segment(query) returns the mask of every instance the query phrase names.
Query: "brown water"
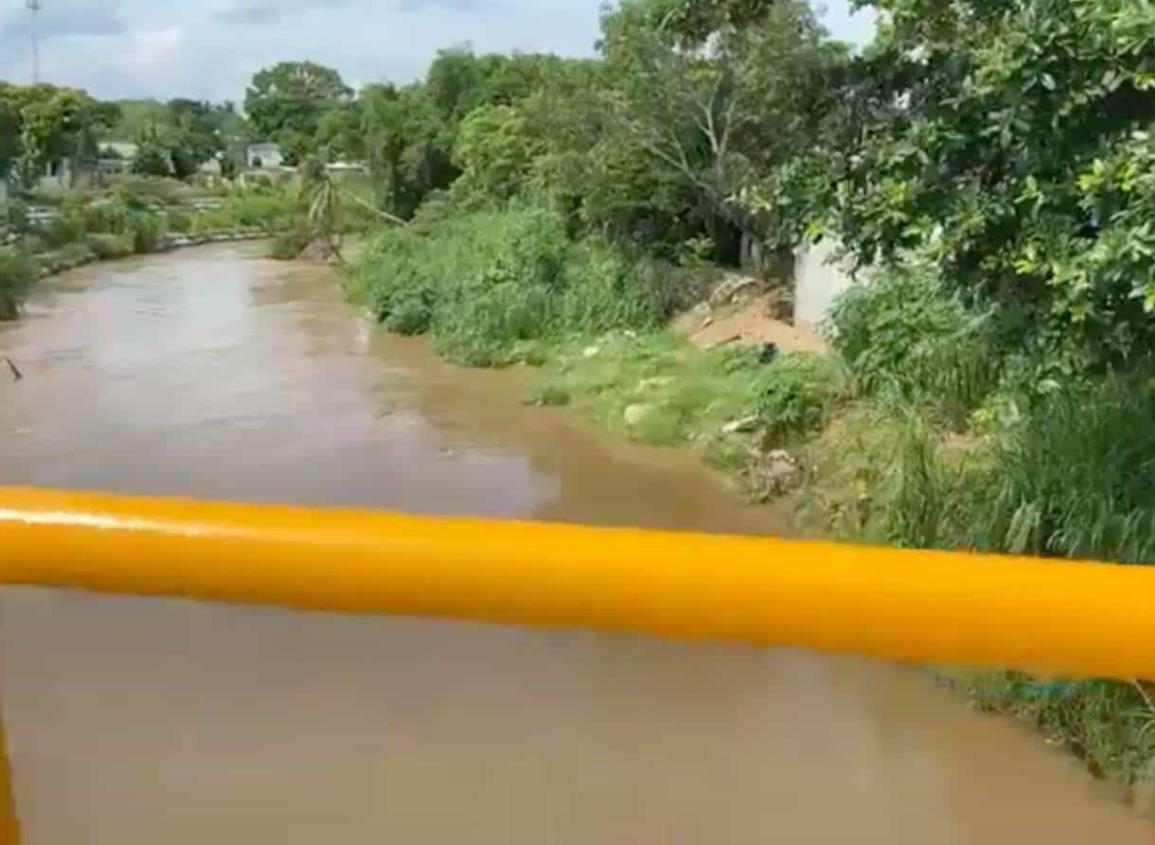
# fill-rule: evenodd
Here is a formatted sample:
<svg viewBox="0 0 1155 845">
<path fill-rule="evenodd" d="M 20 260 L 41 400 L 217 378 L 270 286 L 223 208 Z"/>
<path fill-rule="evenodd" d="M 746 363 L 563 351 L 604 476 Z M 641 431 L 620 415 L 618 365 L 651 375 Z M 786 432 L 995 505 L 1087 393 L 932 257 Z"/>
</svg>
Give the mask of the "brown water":
<svg viewBox="0 0 1155 845">
<path fill-rule="evenodd" d="M 977 716 L 912 669 L 790 651 L 676 643 L 586 632 L 544 632 L 403 618 L 359 618 L 11 589 L 2 596 L 3 702 L 27 844 L 114 845 L 473 843 L 480 845 L 759 843 L 1151 843 L 1153 829 L 1113 803 L 1035 737 L 1007 722 Z M 562 413 L 522 407 L 520 374 L 463 372 L 435 361 L 420 345 L 383 337 L 343 304 L 328 270 L 261 261 L 257 248 L 230 245 L 90 268 L 45 285 L 25 322 L 0 330 L 0 346 L 26 373 L 19 383 L 0 377 L 0 481 L 135 491 L 752 532 L 781 529 L 773 511 L 747 508 L 688 456 L 604 442 Z"/>
</svg>

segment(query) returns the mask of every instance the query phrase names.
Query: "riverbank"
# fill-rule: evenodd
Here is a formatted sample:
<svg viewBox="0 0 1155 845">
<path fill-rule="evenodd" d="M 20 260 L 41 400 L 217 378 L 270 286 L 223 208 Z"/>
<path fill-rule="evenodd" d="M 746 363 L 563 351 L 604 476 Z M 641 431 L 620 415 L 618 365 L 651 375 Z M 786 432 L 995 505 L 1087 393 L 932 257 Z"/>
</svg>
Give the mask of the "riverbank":
<svg viewBox="0 0 1155 845">
<path fill-rule="evenodd" d="M 89 246 L 81 245 L 76 249 L 65 249 L 33 255 L 31 259 L 36 267 L 36 279 L 42 279 L 98 261 L 113 260 L 133 255 L 162 253 L 184 248 L 219 243 L 267 239 L 276 234 L 261 228 L 213 231 L 193 235 L 161 236 L 153 248 L 144 253 L 132 251 L 108 250 L 101 252 Z"/>
<path fill-rule="evenodd" d="M 714 332 L 709 268 L 666 267 L 596 240 L 570 241 L 546 211 L 519 208 L 438 217 L 373 239 L 350 274 L 350 290 L 393 332 L 428 335 L 437 352 L 461 363 L 486 366 L 526 363 L 540 369 L 531 403 L 569 407 L 618 435 L 640 442 L 691 449 L 757 499 L 781 499 L 793 514 L 798 532 L 861 542 L 1131 560 L 1152 559 L 1151 536 L 1142 520 L 1154 505 L 1123 484 L 1126 467 L 1149 463 L 1138 427 L 1150 416 L 1127 385 L 1107 381 L 1033 395 L 1011 377 L 1030 362 L 996 355 L 985 324 L 933 280 L 914 270 L 891 274 L 843 298 L 833 313 L 834 344 L 831 350 L 736 342 L 727 328 Z M 1018 673 L 951 673 L 944 676 L 980 710 L 1013 715 L 1034 725 L 1149 814 L 1155 755 L 1155 710 L 1143 683 L 1039 681 Z M 686 337 L 685 325 L 696 326 L 710 339 L 700 347 Z M 682 334 L 667 327 L 681 313 Z"/>
<path fill-rule="evenodd" d="M 297 195 L 289 187 L 277 185 L 232 186 L 207 194 L 175 180 L 131 177 L 100 190 L 68 192 L 49 198 L 56 204 L 33 211 L 19 199 L 10 202 L 7 219 L 0 224 L 0 318 L 15 318 L 32 285 L 39 279 L 94 262 L 214 242 L 269 237 L 291 228 L 299 213 Z"/>
</svg>

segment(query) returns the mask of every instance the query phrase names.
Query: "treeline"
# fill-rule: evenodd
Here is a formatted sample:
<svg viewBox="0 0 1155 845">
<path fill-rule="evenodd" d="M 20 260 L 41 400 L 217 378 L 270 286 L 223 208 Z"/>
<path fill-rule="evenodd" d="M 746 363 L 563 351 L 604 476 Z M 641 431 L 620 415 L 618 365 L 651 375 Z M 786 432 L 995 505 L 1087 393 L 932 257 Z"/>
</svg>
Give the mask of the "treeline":
<svg viewBox="0 0 1155 845">
<path fill-rule="evenodd" d="M 741 257 L 742 243 L 777 243 L 790 235 L 740 198 L 763 177 L 817 144 L 825 117 L 834 103 L 828 80 L 850 58 L 846 46 L 830 41 L 805 4 L 768 4 L 733 23 L 726 6 L 692 21 L 670 13 L 672 4 L 628 3 L 604 14 L 600 59 L 566 59 L 548 55 L 476 55 L 464 48 L 439 52 L 422 81 L 406 86 L 374 84 L 347 98 L 343 108 L 313 119 L 315 143 L 343 156 L 366 160 L 372 168 L 384 208 L 407 218 L 433 193 L 456 202 L 479 204 L 529 198 L 562 214 L 571 230 L 604 234 L 672 258 L 687 247 L 733 263 Z M 306 119 L 272 134 L 299 141 Z"/>
<path fill-rule="evenodd" d="M 120 113 L 114 104 L 97 101 L 82 91 L 49 85 L 19 86 L 0 81 L 0 178 L 7 179 L 13 175 L 19 185 L 31 185 L 53 161 L 94 161 L 98 155 L 100 140 L 116 122 Z"/>
<path fill-rule="evenodd" d="M 121 156 L 109 143 L 130 142 L 137 148 L 129 167 L 136 174 L 184 179 L 193 175 L 204 162 L 219 158 L 227 176 L 244 162 L 245 144 L 253 137 L 250 125 L 230 103 L 217 104 L 187 99 L 174 99 L 165 103 L 153 101 L 99 101 L 80 90 L 46 84 L 19 86 L 0 81 L 0 175 L 13 180 L 17 188 L 32 188 L 54 163 L 67 163 L 74 172 L 93 168 L 99 159 Z"/>
</svg>

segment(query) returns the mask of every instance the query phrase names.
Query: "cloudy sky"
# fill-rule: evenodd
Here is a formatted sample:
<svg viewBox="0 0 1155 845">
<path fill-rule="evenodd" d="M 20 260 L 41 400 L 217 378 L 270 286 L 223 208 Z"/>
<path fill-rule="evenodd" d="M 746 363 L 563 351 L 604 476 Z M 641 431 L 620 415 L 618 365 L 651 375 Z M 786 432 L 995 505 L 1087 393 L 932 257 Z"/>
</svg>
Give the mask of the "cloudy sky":
<svg viewBox="0 0 1155 845">
<path fill-rule="evenodd" d="M 244 86 L 255 70 L 282 59 L 309 59 L 338 68 L 351 85 L 383 79 L 405 82 L 420 75 L 437 48 L 470 42 L 476 51 L 547 51 L 570 55 L 590 54 L 597 33 L 599 0 L 43 0 L 39 20 L 42 77 L 49 82 L 85 88 L 100 98 L 184 96 L 216 100 L 243 99 Z M 31 77 L 29 14 L 24 0 L 0 0 L 0 79 L 26 83 Z M 836 36 L 858 43 L 868 38 L 873 26 L 869 13 L 850 14 L 847 0 L 828 0 L 825 22 Z"/>
</svg>

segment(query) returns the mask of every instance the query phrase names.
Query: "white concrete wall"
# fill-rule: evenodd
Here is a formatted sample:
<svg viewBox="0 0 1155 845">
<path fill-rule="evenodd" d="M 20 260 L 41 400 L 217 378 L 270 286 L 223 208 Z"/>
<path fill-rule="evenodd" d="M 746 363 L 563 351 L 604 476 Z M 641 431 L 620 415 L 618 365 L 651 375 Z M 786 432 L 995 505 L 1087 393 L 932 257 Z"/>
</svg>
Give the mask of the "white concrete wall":
<svg viewBox="0 0 1155 845">
<path fill-rule="evenodd" d="M 796 249 L 794 273 L 794 318 L 796 322 L 816 326 L 823 322 L 835 297 L 852 282 L 852 277 L 845 263 L 834 260 L 835 245 L 826 241 Z"/>
</svg>

